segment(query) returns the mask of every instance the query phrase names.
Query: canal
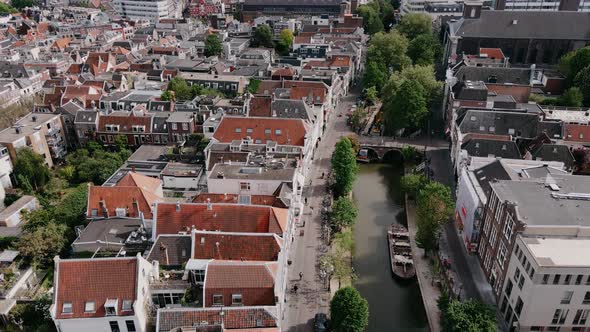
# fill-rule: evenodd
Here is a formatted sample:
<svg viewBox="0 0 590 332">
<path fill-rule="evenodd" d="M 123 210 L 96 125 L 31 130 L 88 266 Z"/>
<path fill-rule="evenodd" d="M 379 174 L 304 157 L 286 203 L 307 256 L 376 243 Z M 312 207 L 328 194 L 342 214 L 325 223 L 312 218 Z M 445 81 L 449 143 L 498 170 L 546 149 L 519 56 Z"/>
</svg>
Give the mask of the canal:
<svg viewBox="0 0 590 332">
<path fill-rule="evenodd" d="M 386 233 L 388 226 L 393 222 L 406 223 L 399 187 L 399 182 L 402 172 L 402 167 L 389 164 L 362 164 L 353 190 L 354 196 L 359 212 L 354 234 L 356 245 L 353 265 L 358 278 L 354 285 L 368 302 L 370 314 L 369 323 L 367 331 L 372 332 L 395 331 L 428 331 L 427 320 L 422 301 L 419 287 L 416 280 L 408 281 L 401 281 L 393 278 L 390 267 L 388 247 Z"/>
</svg>

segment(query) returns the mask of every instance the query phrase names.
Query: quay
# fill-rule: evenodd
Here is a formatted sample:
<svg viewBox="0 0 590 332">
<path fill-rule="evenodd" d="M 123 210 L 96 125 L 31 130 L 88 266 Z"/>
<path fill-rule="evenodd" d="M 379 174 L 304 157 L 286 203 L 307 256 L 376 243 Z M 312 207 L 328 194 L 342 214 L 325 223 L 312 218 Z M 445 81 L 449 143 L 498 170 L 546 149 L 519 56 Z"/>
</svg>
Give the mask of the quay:
<svg viewBox="0 0 590 332">
<path fill-rule="evenodd" d="M 431 332 L 441 332 L 440 311 L 437 304 L 437 301 L 441 293 L 436 284 L 429 260 L 424 254 L 424 250 L 418 247 L 415 240 L 417 229 L 416 222 L 417 218 L 415 205 L 406 198 L 405 203 L 406 215 L 414 264 L 423 302 L 427 317 L 429 327 Z"/>
</svg>

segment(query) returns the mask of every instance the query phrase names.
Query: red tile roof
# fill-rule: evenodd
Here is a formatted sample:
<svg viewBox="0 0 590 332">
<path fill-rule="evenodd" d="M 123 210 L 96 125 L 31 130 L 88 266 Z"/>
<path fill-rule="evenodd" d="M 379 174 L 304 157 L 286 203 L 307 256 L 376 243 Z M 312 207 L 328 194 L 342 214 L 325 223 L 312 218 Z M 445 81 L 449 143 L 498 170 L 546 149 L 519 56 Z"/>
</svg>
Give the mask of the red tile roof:
<svg viewBox="0 0 590 332">
<path fill-rule="evenodd" d="M 117 311 L 119 316 L 133 315 L 133 310 L 127 311 L 122 311 L 122 305 L 124 300 L 136 301 L 136 287 L 138 272 L 138 257 L 130 258 L 108 258 L 59 260 L 56 264 L 56 295 L 55 302 L 56 318 L 60 319 L 104 317 L 105 313 L 104 305 L 107 299 L 117 299 L 118 305 Z M 95 301 L 95 313 L 85 313 L 85 303 Z M 72 314 L 62 313 L 65 302 L 72 304 Z"/>
<path fill-rule="evenodd" d="M 140 217 L 139 212 L 143 212 L 145 218 L 152 219 L 153 215 L 152 210 L 152 205 L 157 201 L 163 199 L 158 196 L 161 183 L 160 180 L 154 179 L 135 173 L 129 173 L 119 181 L 116 186 L 112 187 L 102 186 L 89 186 L 87 213 L 88 218 L 104 218 L 103 205 L 107 209 L 109 217 L 116 216 L 116 208 L 125 208 L 128 212 L 128 217 L 135 218 Z M 97 216 L 93 217 L 91 212 L 95 208 L 97 212 Z M 137 208 L 133 205 L 137 201 Z"/>
<path fill-rule="evenodd" d="M 273 331 L 272 328 L 278 331 L 276 314 L 272 313 L 265 307 L 224 307 L 220 308 L 184 308 L 164 309 L 158 310 L 158 330 L 162 332 L 167 332 L 180 327 L 209 326 L 218 326 L 222 325 L 227 329 L 246 329 L 254 332 L 260 330 L 267 332 Z"/>
<path fill-rule="evenodd" d="M 237 204 L 239 195 L 237 194 L 222 194 L 202 193 L 198 195 L 193 199 L 193 203 L 205 203 L 209 202 L 214 203 L 224 203 Z M 276 197 L 271 195 L 250 195 L 251 205 L 263 205 L 280 207 L 285 208 L 283 204 L 278 203 Z"/>
<path fill-rule="evenodd" d="M 180 204 L 178 209 L 177 204 L 171 203 L 157 203 L 157 215 L 154 225 L 156 228 L 156 235 L 163 234 L 176 234 L 183 231 L 189 232 L 193 226 L 198 230 L 220 231 L 227 232 L 264 233 L 272 233 L 281 234 L 284 230 L 284 226 L 287 222 L 282 220 L 286 217 L 281 213 L 283 209 L 260 206 L 230 205 L 222 204 L 211 204 L 211 210 L 207 210 L 207 204 L 200 204 L 190 203 Z"/>
<path fill-rule="evenodd" d="M 206 273 L 205 288 L 238 288 L 242 289 L 253 288 L 274 288 L 275 279 L 267 265 L 278 263 L 254 262 L 240 262 L 214 261 L 208 264 Z"/>
<path fill-rule="evenodd" d="M 131 112 L 127 113 L 123 112 L 114 112 L 109 115 L 102 115 L 99 117 L 98 130 L 100 132 L 106 132 L 106 124 L 115 125 L 120 125 L 119 132 L 123 133 L 132 132 L 132 126 L 134 125 L 145 126 L 145 130 L 144 134 L 151 133 L 151 125 L 153 114 L 147 114 L 143 116 L 136 116 Z M 116 113 L 118 115 L 113 115 Z"/>
<path fill-rule="evenodd" d="M 192 238 L 194 250 L 191 258 L 199 259 L 236 260 L 241 261 L 276 261 L 281 249 L 279 241 L 276 235 L 272 234 L 248 234 L 209 232 L 196 231 L 192 233 Z"/>
<path fill-rule="evenodd" d="M 488 58 L 500 59 L 504 59 L 504 55 L 501 49 L 499 48 L 479 48 L 481 49 L 479 51 L 480 55 L 485 54 L 489 57 Z"/>
<path fill-rule="evenodd" d="M 565 134 L 564 138 L 566 141 L 579 142 L 590 142 L 590 125 L 575 124 L 565 123 Z"/>
<path fill-rule="evenodd" d="M 290 89 L 290 99 L 296 100 L 300 100 L 303 98 L 307 98 L 311 97 L 314 104 L 322 104 L 325 102 L 326 90 L 322 88 L 306 87 L 294 87 Z"/>
<path fill-rule="evenodd" d="M 272 116 L 271 106 L 272 100 L 271 96 L 255 96 L 250 99 L 249 112 L 249 116 L 254 117 L 268 117 Z"/>
<path fill-rule="evenodd" d="M 220 142 L 225 143 L 229 143 L 234 140 L 240 140 L 248 136 L 255 140 L 260 140 L 264 143 L 268 140 L 274 141 L 281 145 L 285 145 L 304 146 L 305 142 L 306 128 L 303 120 L 299 119 L 267 118 L 254 118 L 232 117 L 224 116 L 222 120 L 214 134 L 214 138 Z M 252 132 L 247 131 L 252 128 Z"/>
</svg>

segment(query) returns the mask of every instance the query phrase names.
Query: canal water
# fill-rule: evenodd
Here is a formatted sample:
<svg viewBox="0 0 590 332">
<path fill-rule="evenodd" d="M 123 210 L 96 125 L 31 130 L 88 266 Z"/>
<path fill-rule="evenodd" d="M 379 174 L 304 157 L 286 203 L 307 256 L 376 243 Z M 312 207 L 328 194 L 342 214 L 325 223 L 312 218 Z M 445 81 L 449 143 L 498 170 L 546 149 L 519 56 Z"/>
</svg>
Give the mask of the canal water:
<svg viewBox="0 0 590 332">
<path fill-rule="evenodd" d="M 370 315 L 367 331 L 372 332 L 397 331 L 428 331 L 428 326 L 419 288 L 416 280 L 409 281 L 394 279 L 391 272 L 387 239 L 386 234 L 388 226 L 394 222 L 406 223 L 399 186 L 399 182 L 402 172 L 402 167 L 391 164 L 362 164 L 353 192 L 359 212 L 354 231 L 356 245 L 353 265 L 358 278 L 354 285 L 368 302 Z"/>
</svg>

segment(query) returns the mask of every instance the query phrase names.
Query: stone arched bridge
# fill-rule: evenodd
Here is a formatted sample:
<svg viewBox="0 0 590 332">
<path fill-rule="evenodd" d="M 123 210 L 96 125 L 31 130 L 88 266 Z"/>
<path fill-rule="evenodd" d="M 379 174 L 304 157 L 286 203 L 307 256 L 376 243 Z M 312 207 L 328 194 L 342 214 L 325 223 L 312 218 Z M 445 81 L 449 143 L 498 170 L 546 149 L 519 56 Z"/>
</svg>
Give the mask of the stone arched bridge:
<svg viewBox="0 0 590 332">
<path fill-rule="evenodd" d="M 420 153 L 424 153 L 425 151 L 436 150 L 443 148 L 447 148 L 448 144 L 445 142 L 436 141 L 436 145 L 427 144 L 431 142 L 422 142 L 417 140 L 397 139 L 389 137 L 359 137 L 359 142 L 361 149 L 366 149 L 374 152 L 378 159 L 381 160 L 389 153 L 397 153 L 401 155 L 401 150 L 408 146 L 412 146 Z"/>
</svg>

